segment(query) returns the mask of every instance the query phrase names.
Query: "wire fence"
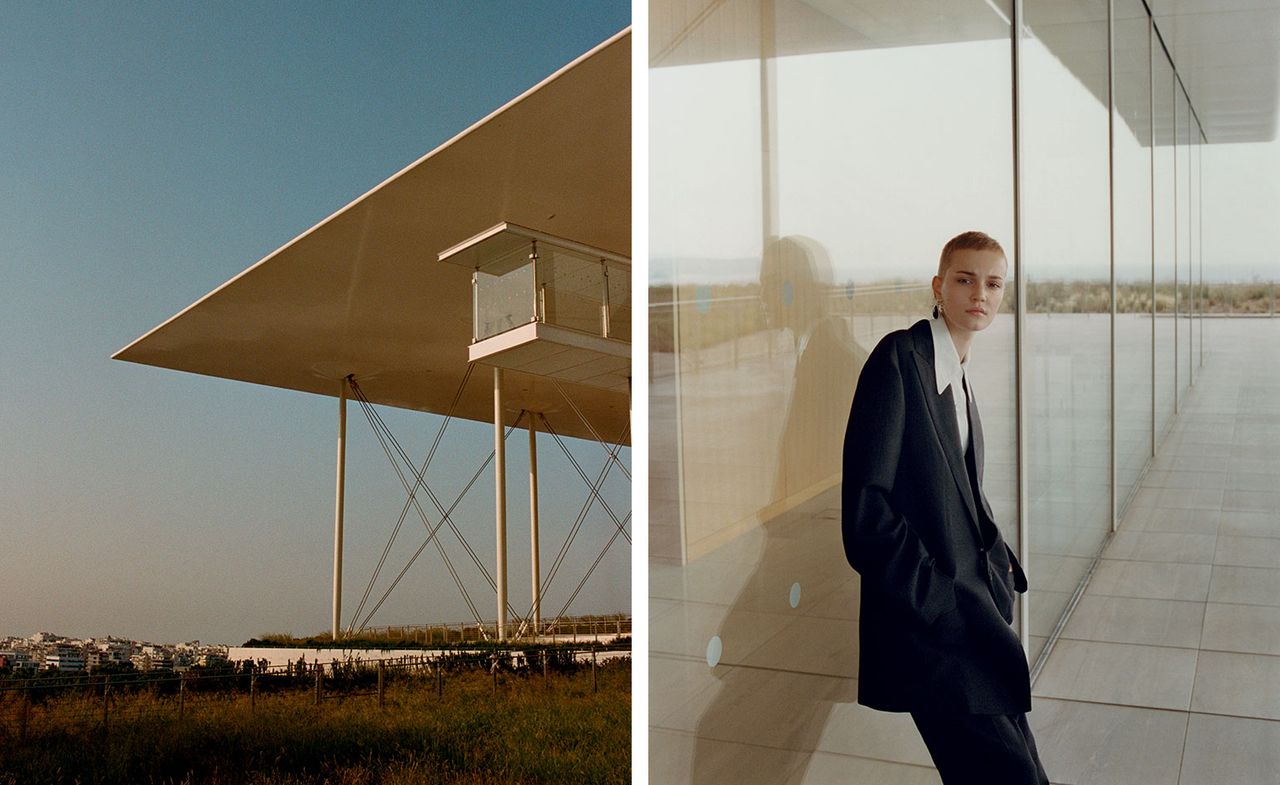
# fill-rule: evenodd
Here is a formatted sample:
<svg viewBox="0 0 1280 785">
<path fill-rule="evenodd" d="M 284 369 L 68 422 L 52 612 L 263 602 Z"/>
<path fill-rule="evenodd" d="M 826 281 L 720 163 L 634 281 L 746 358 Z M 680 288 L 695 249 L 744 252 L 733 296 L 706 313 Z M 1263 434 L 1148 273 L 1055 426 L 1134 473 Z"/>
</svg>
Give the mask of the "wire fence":
<svg viewBox="0 0 1280 785">
<path fill-rule="evenodd" d="M 508 637 L 518 632 L 525 638 L 536 641 L 577 643 L 582 642 L 603 643 L 632 634 L 632 620 L 630 616 L 619 615 L 606 617 L 563 617 L 543 622 L 535 633 L 532 625 L 508 624 Z M 497 639 L 497 622 L 482 623 L 468 622 L 415 625 L 368 626 L 359 631 L 359 635 L 371 639 L 384 638 L 417 642 L 425 645 L 485 642 Z"/>
<path fill-rule="evenodd" d="M 318 710 L 326 704 L 357 699 L 376 701 L 379 708 L 386 705 L 388 686 L 433 692 L 443 700 L 452 682 L 484 671 L 494 690 L 550 688 L 557 677 L 590 670 L 593 691 L 598 688 L 598 670 L 629 659 L 630 649 L 591 647 L 415 655 L 386 659 L 351 659 L 324 664 L 300 661 L 271 668 L 252 661 L 175 672 L 61 673 L 54 671 L 0 678 L 0 749 L 41 743 L 56 737 L 109 737 L 114 729 L 157 723 L 183 723 L 210 712 L 238 712 L 250 717 L 273 701 L 305 699 Z"/>
</svg>

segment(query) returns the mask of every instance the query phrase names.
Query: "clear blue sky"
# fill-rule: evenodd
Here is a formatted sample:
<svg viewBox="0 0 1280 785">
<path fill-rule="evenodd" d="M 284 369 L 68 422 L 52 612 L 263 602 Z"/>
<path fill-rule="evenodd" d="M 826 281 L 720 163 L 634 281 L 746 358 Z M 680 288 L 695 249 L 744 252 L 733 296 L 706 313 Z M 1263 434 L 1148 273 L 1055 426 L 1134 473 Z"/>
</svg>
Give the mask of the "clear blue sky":
<svg viewBox="0 0 1280 785">
<path fill-rule="evenodd" d="M 110 361 L 115 351 L 629 23 L 628 1 L 520 3 L 3 4 L 0 17 L 0 396 L 0 636 L 37 632 L 234 643 L 265 632 L 313 633 L 328 629 L 336 405 L 333 399 Z M 345 620 L 360 597 L 404 500 L 397 482 L 357 406 L 351 409 Z M 372 624 L 468 619 L 468 613 L 432 548 Z M 542 440 L 543 474 L 560 476 L 544 496 L 543 564 L 550 564 L 586 490 L 550 440 Z M 629 545 L 619 539 L 571 612 L 629 610 Z M 448 497 L 491 449 L 491 430 L 475 423 L 455 427 L 437 493 Z M 614 526 L 597 508 L 543 609 L 557 611 Z M 510 555 L 514 605 L 528 603 L 527 514 L 514 473 Z M 493 553 L 491 478 L 458 517 L 487 564 Z M 417 459 L 424 454 L 440 418 L 383 410 L 393 429 Z M 486 619 L 494 616 L 492 596 L 455 542 L 448 549 Z M 388 566 L 397 571 L 419 542 L 420 522 L 411 518 Z M 616 474 L 606 495 L 621 517 L 629 508 L 628 487 Z M 594 444 L 576 443 L 575 452 L 591 472 L 602 454 Z M 523 469 L 516 447 L 512 473 Z"/>
</svg>

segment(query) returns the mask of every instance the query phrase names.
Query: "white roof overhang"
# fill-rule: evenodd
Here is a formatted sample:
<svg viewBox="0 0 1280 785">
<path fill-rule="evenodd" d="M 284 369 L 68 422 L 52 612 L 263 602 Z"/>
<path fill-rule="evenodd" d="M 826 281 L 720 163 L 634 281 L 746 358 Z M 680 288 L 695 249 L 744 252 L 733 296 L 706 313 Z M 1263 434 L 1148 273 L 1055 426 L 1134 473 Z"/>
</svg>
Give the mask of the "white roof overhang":
<svg viewBox="0 0 1280 785">
<path fill-rule="evenodd" d="M 468 367 L 468 347 L 472 338 L 470 273 L 465 268 L 437 261 L 438 253 L 504 220 L 630 257 L 631 126 L 630 29 L 618 33 L 117 352 L 114 359 L 337 397 L 341 379 L 352 373 L 367 397 L 377 404 L 445 414 Z M 509 371 L 504 376 L 504 406 L 542 412 L 560 434 L 588 438 L 592 435 L 550 379 Z M 630 413 L 627 393 L 561 383 L 599 435 L 612 440 L 624 431 Z M 471 380 L 456 407 L 455 416 L 490 423 L 493 419 L 493 383 L 487 372 Z"/>
</svg>

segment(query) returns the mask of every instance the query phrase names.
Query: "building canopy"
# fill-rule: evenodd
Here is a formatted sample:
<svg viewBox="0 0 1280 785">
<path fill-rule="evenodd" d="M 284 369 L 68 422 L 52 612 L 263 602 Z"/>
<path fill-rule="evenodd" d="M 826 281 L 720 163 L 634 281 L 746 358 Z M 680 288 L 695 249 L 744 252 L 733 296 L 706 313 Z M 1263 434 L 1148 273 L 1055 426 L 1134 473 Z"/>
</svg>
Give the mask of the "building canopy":
<svg viewBox="0 0 1280 785">
<path fill-rule="evenodd" d="M 468 346 L 472 339 L 472 288 L 468 269 L 438 261 L 437 253 L 500 222 L 511 222 L 630 257 L 631 82 L 630 31 L 625 29 L 404 169 L 116 353 L 114 359 L 337 397 L 343 378 L 352 373 L 366 397 L 374 403 L 441 414 L 447 413 L 468 368 Z M 503 396 L 506 409 L 543 412 L 558 433 L 591 439 L 592 428 L 609 441 L 623 433 L 630 413 L 627 393 L 562 383 L 575 406 L 569 405 L 555 383 L 542 377 L 507 371 Z M 476 373 L 455 406 L 454 416 L 489 422 L 493 421 L 493 383 L 488 373 Z M 591 422 L 584 425 L 574 406 Z"/>
</svg>

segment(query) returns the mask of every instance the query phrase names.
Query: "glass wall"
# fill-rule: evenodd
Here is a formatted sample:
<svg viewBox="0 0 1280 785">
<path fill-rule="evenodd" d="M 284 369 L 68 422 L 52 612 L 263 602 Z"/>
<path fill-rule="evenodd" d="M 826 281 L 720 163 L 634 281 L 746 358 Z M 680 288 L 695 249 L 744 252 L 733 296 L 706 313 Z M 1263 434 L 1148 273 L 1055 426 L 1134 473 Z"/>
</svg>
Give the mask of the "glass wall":
<svg viewBox="0 0 1280 785">
<path fill-rule="evenodd" d="M 655 357 L 651 417 L 675 416 L 675 445 L 652 449 L 678 461 L 665 488 L 677 491 L 678 531 L 666 525 L 651 568 L 651 778 L 658 783 L 783 782 L 800 770 L 816 771 L 847 755 L 868 768 L 919 757 L 918 744 L 908 734 L 869 735 L 859 729 L 885 720 L 856 704 L 858 579 L 845 560 L 841 539 L 839 485 L 843 436 L 860 368 L 880 337 L 928 316 L 940 249 L 951 236 L 981 228 L 1012 248 L 1012 114 L 1009 23 L 987 5 L 937 15 L 914 2 L 876 16 L 853 6 L 779 2 L 764 12 L 749 3 L 722 3 L 701 18 L 673 19 L 688 7 L 655 8 L 651 109 L 651 298 L 670 310 L 671 360 Z M 1007 539 L 1017 548 L 1013 301 L 976 345 L 970 373 L 985 429 L 987 495 Z M 768 38 L 736 37 L 749 29 L 772 31 Z M 658 41 L 659 29 L 672 30 L 673 40 Z"/>
<path fill-rule="evenodd" d="M 1150 22 L 1142 0 L 1115 0 L 1114 11 L 1115 116 L 1114 121 L 1114 217 L 1116 288 L 1116 467 L 1118 512 L 1123 512 L 1136 490 L 1142 472 L 1153 452 L 1152 367 L 1152 139 Z"/>
<path fill-rule="evenodd" d="M 1013 43 L 1010 2 L 854 4 L 787 0 L 656 0 L 650 6 L 650 778 L 660 783 L 795 783 L 833 779 L 889 783 L 917 781 L 930 760 L 907 716 L 873 712 L 857 704 L 859 582 L 841 547 L 841 445 L 859 372 L 878 340 L 927 316 L 941 245 L 961 231 L 980 228 L 1004 243 L 1012 267 L 1004 303 L 992 326 L 976 338 L 969 371 L 985 433 L 985 491 L 1003 535 L 1016 550 L 1026 533 L 1029 628 L 1017 627 L 1034 662 L 1112 531 L 1112 471 L 1122 507 L 1148 464 L 1156 431 L 1170 427 L 1173 412 L 1176 308 L 1179 234 L 1177 165 L 1191 147 L 1175 137 L 1175 78 L 1140 0 L 1115 0 L 1114 50 L 1109 52 L 1108 1 L 1025 0 L 1019 43 L 1020 258 L 1015 258 Z M 1022 359 L 1018 360 L 1018 308 L 1023 308 Z M 1025 469 L 1025 497 L 1018 488 L 1019 462 Z M 1011 283 L 1023 276 L 1023 304 Z M 1025 450 L 1017 449 L 1020 412 Z"/>
<path fill-rule="evenodd" d="M 1154 227 L 1156 316 L 1155 321 L 1155 415 L 1157 446 L 1172 423 L 1175 405 L 1175 363 L 1176 359 L 1175 332 L 1176 267 L 1175 136 L 1174 100 L 1176 88 L 1173 69 L 1158 41 L 1153 41 L 1153 67 L 1154 144 L 1152 150 L 1154 178 L 1153 217 Z"/>
<path fill-rule="evenodd" d="M 1185 399 L 1191 380 L 1191 348 L 1189 315 L 1191 310 L 1191 243 L 1190 148 L 1192 119 L 1187 98 L 1180 82 L 1175 85 L 1175 158 L 1176 206 L 1175 225 L 1176 229 L 1175 256 L 1177 261 L 1176 280 L 1176 293 L 1177 333 L 1175 341 L 1177 354 L 1177 394 L 1179 402 Z"/>
<path fill-rule="evenodd" d="M 1031 605 L 1031 658 L 1036 657 L 1110 531 L 1110 259 L 1108 158 L 1107 57 L 1107 0 L 1092 0 L 1067 6 L 1051 0 L 1024 0 L 1025 20 L 1021 53 L 1022 205 L 1022 266 L 1026 276 L 1026 339 L 1028 512 L 1031 558 L 1027 568 L 1037 576 L 1037 592 Z"/>
</svg>

